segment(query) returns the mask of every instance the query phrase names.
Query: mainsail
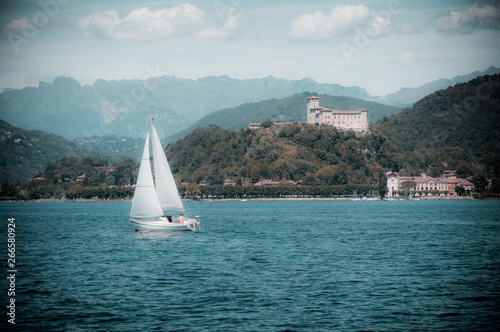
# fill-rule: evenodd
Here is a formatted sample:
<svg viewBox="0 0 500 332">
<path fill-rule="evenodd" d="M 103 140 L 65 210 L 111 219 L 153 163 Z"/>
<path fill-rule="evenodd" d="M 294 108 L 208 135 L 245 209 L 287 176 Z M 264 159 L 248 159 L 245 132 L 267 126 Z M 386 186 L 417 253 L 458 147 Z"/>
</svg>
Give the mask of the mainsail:
<svg viewBox="0 0 500 332">
<path fill-rule="evenodd" d="M 130 215 L 132 217 L 144 218 L 153 217 L 158 217 L 164 214 L 163 213 L 155 189 L 151 169 L 149 154 L 149 134 L 148 132 L 146 139 L 145 145 L 141 161 L 134 195 Z"/>
<path fill-rule="evenodd" d="M 176 184 L 167 161 L 165 154 L 162 148 L 158 134 L 153 124 L 151 123 L 152 138 L 153 152 L 153 156 L 155 175 L 156 193 L 162 209 L 169 211 L 179 211 L 184 210 L 182 202 L 177 190 Z"/>
</svg>

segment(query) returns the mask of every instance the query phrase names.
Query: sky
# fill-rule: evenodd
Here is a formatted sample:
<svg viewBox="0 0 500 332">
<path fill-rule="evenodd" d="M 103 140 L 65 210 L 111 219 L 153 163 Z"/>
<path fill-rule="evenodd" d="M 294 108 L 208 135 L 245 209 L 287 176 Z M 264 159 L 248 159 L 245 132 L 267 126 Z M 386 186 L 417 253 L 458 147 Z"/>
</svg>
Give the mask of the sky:
<svg viewBox="0 0 500 332">
<path fill-rule="evenodd" d="M 451 78 L 493 66 L 500 67 L 500 1 L 402 0 L 366 1 L 230 0 L 138 1 L 126 0 L 0 0 L 0 88 L 19 88 L 38 85 L 40 81 L 51 82 L 57 76 L 71 77 L 83 84 L 92 84 L 98 79 L 147 79 L 152 76 L 169 75 L 189 79 L 226 75 L 235 79 L 260 78 L 271 75 L 278 78 L 297 80 L 309 77 L 320 83 L 331 83 L 365 88 L 369 94 L 383 96 L 405 87 L 417 87 L 440 78 Z"/>
</svg>

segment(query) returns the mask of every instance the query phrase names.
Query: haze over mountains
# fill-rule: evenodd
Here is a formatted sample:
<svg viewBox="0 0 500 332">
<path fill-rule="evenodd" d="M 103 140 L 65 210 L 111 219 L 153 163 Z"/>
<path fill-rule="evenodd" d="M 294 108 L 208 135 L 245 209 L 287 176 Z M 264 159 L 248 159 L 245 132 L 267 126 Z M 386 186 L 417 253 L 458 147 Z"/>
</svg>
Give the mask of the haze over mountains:
<svg viewBox="0 0 500 332">
<path fill-rule="evenodd" d="M 146 80 L 98 81 L 92 86 L 86 85 L 82 87 L 78 82 L 70 78 L 58 77 L 51 83 L 41 82 L 38 88 L 26 88 L 19 90 L 7 90 L 0 94 L 0 118 L 15 126 L 25 129 L 36 129 L 51 132 L 70 139 L 81 137 L 113 135 L 136 137 L 143 137 L 147 131 L 149 119 L 154 115 L 160 137 L 165 137 L 178 132 L 211 112 L 249 102 L 254 102 L 272 98 L 281 98 L 305 91 L 312 91 L 334 95 L 343 95 L 363 99 L 370 98 L 364 89 L 357 87 L 348 88 L 335 84 L 320 84 L 310 79 L 292 81 L 270 77 L 260 79 L 240 80 L 232 79 L 226 76 L 208 77 L 196 80 L 182 79 L 171 76 L 162 76 Z"/>
<path fill-rule="evenodd" d="M 499 95 L 499 74 L 482 77 L 438 91 L 422 99 L 413 106 L 398 112 L 398 108 L 345 97 L 320 95 L 320 104 L 330 108 L 332 103 L 346 109 L 350 107 L 369 107 L 372 111 L 372 115 L 383 119 L 372 126 L 373 134 L 369 137 L 387 139 L 401 148 L 397 156 L 382 164 L 394 170 L 405 169 L 407 173 L 419 174 L 430 167 L 435 174 L 443 169 L 443 160 L 466 177 L 481 169 L 486 172 L 494 171 L 486 176 L 500 178 L 500 142 L 498 105 Z M 0 180 L 16 181 L 32 177 L 44 169 L 47 164 L 52 163 L 64 157 L 97 155 L 114 162 L 129 157 L 136 158 L 140 156 L 143 139 L 134 139 L 113 136 L 89 138 L 69 141 L 59 136 L 36 130 L 25 130 L 14 127 L 4 121 L 0 121 Z M 301 120 L 304 115 L 306 93 L 300 93 L 287 98 L 266 100 L 261 102 L 244 104 L 232 109 L 221 110 L 212 113 L 189 129 L 191 130 L 198 125 L 207 127 L 213 123 L 228 129 L 238 129 L 240 124 L 256 121 L 256 118 L 275 118 L 285 121 Z M 186 133 L 186 139 L 193 135 L 194 130 Z M 228 132 L 232 131 L 219 128 L 219 131 Z M 378 152 L 387 154 L 383 149 Z"/>
<path fill-rule="evenodd" d="M 386 95 L 385 97 L 386 101 L 394 103 L 395 105 L 408 106 L 418 101 L 428 95 L 434 92 L 454 85 L 460 83 L 465 83 L 477 77 L 487 75 L 492 75 L 500 73 L 500 68 L 492 66 L 482 72 L 476 71 L 466 75 L 461 75 L 457 76 L 452 79 L 441 79 L 428 83 L 416 88 L 401 88 L 398 92 Z M 382 99 L 376 99 L 380 102 L 384 102 Z"/>
<path fill-rule="evenodd" d="M 20 128 L 41 130 L 57 134 L 69 139 L 84 137 L 113 135 L 135 137 L 143 137 L 148 127 L 148 121 L 154 115 L 160 137 L 168 137 L 190 126 L 212 112 L 236 107 L 242 104 L 289 97 L 307 91 L 334 96 L 343 96 L 368 101 L 376 101 L 400 107 L 406 106 L 435 91 L 453 84 L 466 81 L 484 73 L 491 74 L 500 72 L 499 68 L 491 67 L 482 73 L 477 72 L 462 76 L 458 76 L 451 80 L 440 80 L 425 85 L 419 88 L 406 88 L 385 97 L 370 96 L 366 90 L 360 87 L 346 87 L 336 84 L 321 84 L 309 78 L 298 80 L 286 80 L 270 76 L 258 79 L 248 79 L 244 80 L 232 79 L 227 76 L 207 77 L 196 80 L 184 79 L 169 76 L 153 77 L 147 80 L 96 81 L 93 85 L 82 86 L 72 78 L 58 77 L 51 83 L 40 82 L 39 87 L 29 87 L 22 89 L 5 89 L 0 92 L 0 119 Z M 328 107 L 343 109 L 335 105 L 324 105 Z M 261 121 L 264 119 L 256 119 L 252 121 Z"/>
</svg>

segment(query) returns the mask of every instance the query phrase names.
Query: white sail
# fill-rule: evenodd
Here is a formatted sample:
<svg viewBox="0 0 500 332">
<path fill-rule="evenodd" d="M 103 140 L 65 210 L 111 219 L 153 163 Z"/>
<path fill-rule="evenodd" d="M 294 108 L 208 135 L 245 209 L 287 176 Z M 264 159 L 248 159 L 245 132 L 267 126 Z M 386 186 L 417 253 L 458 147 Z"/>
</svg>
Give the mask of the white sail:
<svg viewBox="0 0 500 332">
<path fill-rule="evenodd" d="M 178 193 L 177 187 L 164 152 L 161 145 L 159 137 L 153 124 L 151 122 L 152 132 L 153 156 L 155 175 L 156 193 L 162 209 L 169 211 L 179 211 L 184 209 L 181 199 Z"/>
<path fill-rule="evenodd" d="M 149 134 L 148 132 L 146 139 L 145 145 L 142 157 L 137 180 L 130 214 L 131 217 L 143 218 L 156 217 L 163 215 L 163 213 L 156 193 L 152 175 L 149 154 Z"/>
</svg>

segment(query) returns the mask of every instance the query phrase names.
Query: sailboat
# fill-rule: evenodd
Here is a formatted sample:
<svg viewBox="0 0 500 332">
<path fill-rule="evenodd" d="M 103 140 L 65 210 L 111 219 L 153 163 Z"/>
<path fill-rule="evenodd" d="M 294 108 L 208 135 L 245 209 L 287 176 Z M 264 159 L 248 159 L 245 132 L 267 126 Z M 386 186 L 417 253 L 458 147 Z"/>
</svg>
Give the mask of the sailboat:
<svg viewBox="0 0 500 332">
<path fill-rule="evenodd" d="M 161 146 L 160 139 L 151 120 L 151 134 L 153 150 L 154 178 L 151 168 L 149 149 L 149 132 L 147 133 L 146 140 L 142 156 L 132 204 L 129 219 L 133 226 L 135 231 L 199 231 L 199 217 L 187 218 L 182 215 L 185 211 L 166 157 Z"/>
</svg>

